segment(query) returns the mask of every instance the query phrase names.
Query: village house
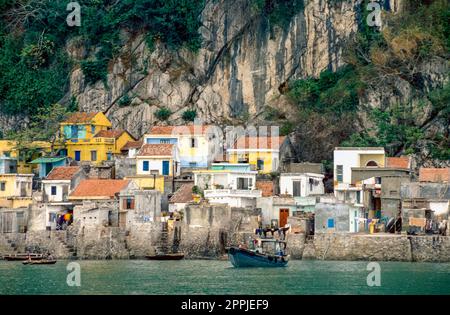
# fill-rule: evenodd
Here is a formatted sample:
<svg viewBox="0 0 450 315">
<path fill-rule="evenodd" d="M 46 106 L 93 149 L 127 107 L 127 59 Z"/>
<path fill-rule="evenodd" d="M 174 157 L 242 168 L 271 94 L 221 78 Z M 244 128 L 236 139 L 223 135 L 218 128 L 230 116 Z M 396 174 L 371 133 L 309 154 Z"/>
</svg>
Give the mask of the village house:
<svg viewBox="0 0 450 315">
<path fill-rule="evenodd" d="M 253 170 L 255 170 L 262 174 L 267 174 L 279 171 L 280 165 L 282 166 L 292 160 L 292 147 L 288 137 L 254 136 L 242 136 L 237 139 L 231 147 L 226 150 L 229 158 L 229 163 L 241 163 L 250 164 Z"/>
<path fill-rule="evenodd" d="M 63 136 L 63 141 L 67 148 L 67 156 L 78 162 L 89 162 L 95 164 L 100 164 L 104 161 L 108 161 L 112 160 L 115 154 L 121 154 L 121 149 L 127 142 L 135 140 L 129 133 L 123 130 L 111 130 L 112 124 L 102 112 L 97 112 L 89 113 L 79 112 L 73 114 L 65 121 L 60 124 L 61 132 Z"/>
<path fill-rule="evenodd" d="M 194 184 L 192 183 L 186 183 L 188 184 L 184 184 L 173 194 L 169 200 L 169 212 L 173 213 L 174 212 L 180 212 L 184 210 L 187 204 L 193 201 L 194 200 L 193 195 L 193 190 Z"/>
<path fill-rule="evenodd" d="M 73 217 L 74 223 L 79 223 L 81 228 L 95 229 L 99 227 L 119 226 L 119 196 L 120 192 L 129 186 L 130 189 L 138 189 L 137 185 L 132 181 L 126 180 L 106 180 L 84 179 L 80 183 L 69 196 L 69 201 L 74 203 Z"/>
<path fill-rule="evenodd" d="M 61 149 L 61 146 L 55 145 L 54 147 L 50 142 L 40 141 L 36 141 L 18 144 L 19 142 L 12 140 L 0 140 L 0 155 L 8 165 L 8 167 L 12 167 L 15 169 L 11 169 L 10 173 L 29 174 L 38 174 L 38 165 L 30 162 L 44 155 L 49 155 L 52 153 L 52 149 Z M 2 163 L 0 160 L 0 168 Z"/>
<path fill-rule="evenodd" d="M 257 171 L 250 171 L 250 164 L 244 164 L 246 169 L 235 170 L 235 165 L 231 162 L 228 168 L 225 163 L 221 163 L 220 167 L 217 165 L 212 165 L 212 169 L 208 170 L 204 170 L 194 171 L 194 184 L 201 190 L 203 190 L 204 196 L 210 203 L 223 203 L 228 204 L 233 207 L 254 207 L 256 204 L 256 198 L 261 197 L 261 191 L 256 189 L 256 179 Z M 219 167 L 219 169 L 214 169 L 215 167 Z"/>
<path fill-rule="evenodd" d="M 297 207 L 295 201 L 293 197 L 289 195 L 282 195 L 278 196 L 261 197 L 257 199 L 256 204 L 256 208 L 261 209 L 262 213 L 262 220 L 263 226 L 270 226 L 275 228 L 282 227 L 286 225 L 288 221 L 288 217 L 292 216 L 297 211 Z"/>
<path fill-rule="evenodd" d="M 73 215 L 73 203 L 69 200 L 69 196 L 82 180 L 86 179 L 87 176 L 82 168 L 78 166 L 66 166 L 62 167 L 57 167 L 52 170 L 42 182 L 42 201 L 41 201 L 45 208 L 45 229 L 52 230 L 61 229 L 62 227 L 58 225 L 58 216 L 63 216 L 68 213 Z"/>
<path fill-rule="evenodd" d="M 353 205 L 335 200 L 332 198 L 321 198 L 319 203 L 315 204 L 314 223 L 314 233 L 355 233 L 367 230 L 367 220 L 365 220 L 361 208 L 357 207 Z"/>
<path fill-rule="evenodd" d="M 279 183 L 280 189 L 280 194 L 293 197 L 296 207 L 296 212 L 314 213 L 315 205 L 317 201 L 317 197 L 325 193 L 324 182 L 324 175 L 317 173 L 306 173 L 281 173 Z"/>
<path fill-rule="evenodd" d="M 441 233 L 445 235 L 449 235 L 450 229 L 449 223 L 450 207 L 450 168 L 419 168 L 419 182 L 406 182 L 401 184 L 402 220 L 402 231 L 406 233 L 417 234 L 425 233 L 430 234 Z"/>
<path fill-rule="evenodd" d="M 122 156 L 124 156 L 130 159 L 134 159 L 141 148 L 143 144 L 143 141 L 141 140 L 137 141 L 129 141 L 121 148 Z"/>
<path fill-rule="evenodd" d="M 281 173 L 280 176 L 280 193 L 286 195 L 290 195 L 294 197 L 307 197 L 311 195 L 320 195 L 324 194 L 324 187 L 323 183 L 324 175 L 320 174 L 308 173 Z"/>
<path fill-rule="evenodd" d="M 27 220 L 29 206 L 32 202 L 32 182 L 34 174 L 0 174 L 0 232 L 9 233 L 26 232 Z"/>
<path fill-rule="evenodd" d="M 144 135 L 144 144 L 175 144 L 179 151 L 180 164 L 182 171 L 186 171 L 194 169 L 207 168 L 214 159 L 215 154 L 220 152 L 221 142 L 219 130 L 215 126 L 205 125 L 184 125 L 180 126 L 156 126 L 152 127 L 148 134 Z"/>
<path fill-rule="evenodd" d="M 38 171 L 37 178 L 41 179 L 46 177 L 55 167 L 60 167 L 69 165 L 69 161 L 68 161 L 67 157 L 63 156 L 64 157 L 40 157 L 30 162 L 30 164 L 34 164 L 38 165 Z"/>
<path fill-rule="evenodd" d="M 161 216 L 161 192 L 154 190 L 140 190 L 136 185 L 129 185 L 120 191 L 119 198 L 120 199 L 119 206 L 119 227 L 124 228 L 130 231 L 141 224 L 156 222 L 160 222 Z"/>
<path fill-rule="evenodd" d="M 136 155 L 136 175 L 149 175 L 153 174 L 167 176 L 176 176 L 180 174 L 180 165 L 179 152 L 177 146 L 173 144 L 144 144 Z"/>
</svg>

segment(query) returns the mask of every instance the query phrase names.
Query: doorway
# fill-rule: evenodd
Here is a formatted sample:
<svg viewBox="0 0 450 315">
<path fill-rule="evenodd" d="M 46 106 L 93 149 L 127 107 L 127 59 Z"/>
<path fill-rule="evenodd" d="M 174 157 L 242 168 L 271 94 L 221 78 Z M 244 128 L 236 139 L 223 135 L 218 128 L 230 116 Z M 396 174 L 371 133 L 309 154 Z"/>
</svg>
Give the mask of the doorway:
<svg viewBox="0 0 450 315">
<path fill-rule="evenodd" d="M 280 209 L 279 212 L 279 227 L 283 227 L 287 224 L 287 220 L 289 216 L 289 209 Z"/>
</svg>

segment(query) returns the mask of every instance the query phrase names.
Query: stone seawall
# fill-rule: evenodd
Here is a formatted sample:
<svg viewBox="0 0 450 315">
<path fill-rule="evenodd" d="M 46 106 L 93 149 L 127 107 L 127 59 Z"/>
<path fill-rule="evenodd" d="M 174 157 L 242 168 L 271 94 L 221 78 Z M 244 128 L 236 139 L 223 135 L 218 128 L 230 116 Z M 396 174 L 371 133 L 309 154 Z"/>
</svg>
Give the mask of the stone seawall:
<svg viewBox="0 0 450 315">
<path fill-rule="evenodd" d="M 443 262 L 450 262 L 450 236 L 423 236 L 389 235 L 384 234 L 376 235 L 342 234 L 336 234 L 323 233 L 314 235 L 314 240 L 309 242 L 305 241 L 305 236 L 301 234 L 288 235 L 288 240 L 289 252 L 293 258 L 328 260 L 353 260 L 376 261 Z"/>
<path fill-rule="evenodd" d="M 314 239 L 306 239 L 305 234 L 288 234 L 288 253 L 293 259 L 388 261 L 423 262 L 450 262 L 450 236 L 422 236 L 334 234 L 323 233 L 314 235 Z M 72 231 L 66 232 L 30 232 L 26 234 L 0 234 L 0 254 L 11 254 L 19 252 L 32 251 L 45 253 L 49 252 L 59 259 L 120 259 L 143 258 L 147 255 L 154 254 L 154 248 L 158 243 L 160 235 L 160 226 L 156 224 L 145 224 L 131 232 L 116 228 L 105 227 L 100 229 L 80 232 L 76 234 Z M 227 246 L 244 242 L 250 238 L 253 233 L 242 231 L 237 232 L 218 228 L 206 228 L 181 226 L 181 237 L 179 249 L 186 254 L 186 258 L 191 259 L 202 258 L 215 259 L 223 257 Z M 173 233 L 169 233 L 169 249 L 173 241 Z"/>
</svg>

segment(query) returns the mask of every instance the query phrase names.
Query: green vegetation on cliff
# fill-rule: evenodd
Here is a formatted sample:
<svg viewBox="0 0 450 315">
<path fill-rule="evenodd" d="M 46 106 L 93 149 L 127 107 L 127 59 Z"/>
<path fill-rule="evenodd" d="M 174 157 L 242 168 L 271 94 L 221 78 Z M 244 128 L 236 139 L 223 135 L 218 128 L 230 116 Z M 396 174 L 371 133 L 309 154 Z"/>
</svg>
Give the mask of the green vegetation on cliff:
<svg viewBox="0 0 450 315">
<path fill-rule="evenodd" d="M 145 32 L 149 45 L 153 46 L 156 41 L 164 42 L 169 48 L 177 49 L 183 46 L 191 50 L 197 50 L 200 45 L 200 36 L 198 30 L 200 23 L 199 16 L 204 5 L 204 0 L 79 0 L 81 7 L 81 27 L 69 27 L 66 22 L 68 12 L 66 8 L 68 1 L 58 0 L 0 0 L 1 19 L 0 24 L 0 111 L 9 114 L 22 114 L 34 116 L 42 109 L 50 106 L 60 100 L 68 92 L 68 79 L 72 65 L 65 51 L 67 41 L 73 38 L 87 49 L 88 59 L 81 62 L 80 66 L 86 78 L 87 83 L 94 83 L 100 80 L 105 82 L 108 62 L 117 54 L 123 43 L 120 36 L 123 29 L 132 32 Z"/>
</svg>

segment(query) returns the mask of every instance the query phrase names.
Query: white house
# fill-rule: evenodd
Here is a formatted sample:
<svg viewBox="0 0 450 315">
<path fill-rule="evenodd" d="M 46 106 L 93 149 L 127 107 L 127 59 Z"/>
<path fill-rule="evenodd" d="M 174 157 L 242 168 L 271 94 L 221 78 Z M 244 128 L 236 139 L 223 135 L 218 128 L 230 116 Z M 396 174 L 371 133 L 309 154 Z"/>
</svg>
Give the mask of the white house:
<svg viewBox="0 0 450 315">
<path fill-rule="evenodd" d="M 348 188 L 351 184 L 352 172 L 352 168 L 367 167 L 385 167 L 385 150 L 381 147 L 339 147 L 334 149 L 334 188 L 338 190 Z"/>
<path fill-rule="evenodd" d="M 177 146 L 173 144 L 144 144 L 137 154 L 136 157 L 136 171 L 137 175 L 147 175 L 154 174 L 168 176 L 178 176 L 180 173 L 180 165 L 179 152 Z"/>
<path fill-rule="evenodd" d="M 204 197 L 211 203 L 217 203 L 228 204 L 232 207 L 251 207 L 256 205 L 256 198 L 262 197 L 262 192 L 256 189 L 256 179 L 257 171 L 234 171 L 224 169 L 226 170 L 212 170 L 194 171 L 194 181 L 195 185 L 204 191 Z"/>
<path fill-rule="evenodd" d="M 295 197 L 307 197 L 311 195 L 320 195 L 324 194 L 324 185 L 323 183 L 324 175 L 320 174 L 310 173 L 282 173 L 280 176 L 280 194 L 285 195 L 289 195 Z"/>
<path fill-rule="evenodd" d="M 152 127 L 149 133 L 144 136 L 144 144 L 174 144 L 179 150 L 180 163 L 182 168 L 198 169 L 199 168 L 207 168 L 214 159 L 216 155 L 222 155 L 222 132 L 217 126 L 209 125 L 185 125 L 183 126 L 156 126 Z"/>
<path fill-rule="evenodd" d="M 69 194 L 77 187 L 81 180 L 85 179 L 86 175 L 81 167 L 77 166 L 69 166 L 67 167 L 57 167 L 52 170 L 42 182 L 42 187 L 43 195 L 42 202 L 45 207 L 45 224 L 47 229 L 55 230 L 57 226 L 57 219 L 58 215 L 63 215 L 67 213 L 72 213 L 73 207 L 73 203 L 67 199 Z"/>
</svg>

